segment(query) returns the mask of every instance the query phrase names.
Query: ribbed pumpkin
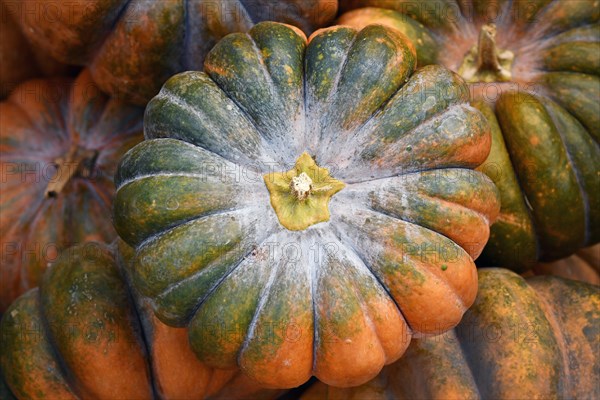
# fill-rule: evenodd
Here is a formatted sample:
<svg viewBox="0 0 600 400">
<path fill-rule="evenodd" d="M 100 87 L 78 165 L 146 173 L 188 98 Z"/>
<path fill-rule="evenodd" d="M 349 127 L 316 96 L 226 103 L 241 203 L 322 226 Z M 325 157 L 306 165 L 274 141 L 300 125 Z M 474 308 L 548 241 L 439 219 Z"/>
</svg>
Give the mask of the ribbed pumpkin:
<svg viewBox="0 0 600 400">
<path fill-rule="evenodd" d="M 201 399 L 207 397 L 229 399 L 254 398 L 273 398 L 278 392 L 262 389 L 234 370 L 220 371 L 209 368 L 198 361 L 189 346 L 185 329 L 167 327 L 155 318 L 142 301 L 137 310 L 133 301 L 138 296 L 129 289 L 112 249 L 104 245 L 91 242 L 68 249 L 46 273 L 40 287 L 29 291 L 14 302 L 3 317 L 0 327 L 2 342 L 1 364 L 5 379 L 13 394 L 19 399 L 68 399 L 87 398 L 110 399 Z M 124 246 L 119 247 L 126 252 L 131 252 Z"/>
<path fill-rule="evenodd" d="M 88 66 L 94 79 L 102 89 L 113 96 L 144 106 L 159 90 L 164 82 L 175 73 L 190 70 L 200 70 L 206 54 L 219 39 L 231 32 L 246 32 L 257 21 L 274 20 L 295 25 L 309 33 L 331 21 L 337 13 L 337 0 L 283 0 L 275 2 L 266 0 L 223 0 L 215 1 L 193 0 L 76 0 L 58 3 L 54 0 L 5 0 L 31 42 L 43 49 L 62 62 Z"/>
<path fill-rule="evenodd" d="M 267 387 L 295 387 L 314 375 L 327 382 L 344 386 L 366 382 L 403 353 L 412 335 L 439 333 L 456 325 L 475 297 L 477 284 L 474 262 L 485 243 L 499 207 L 496 188 L 484 174 L 471 170 L 486 159 L 490 145 L 489 128 L 482 114 L 468 105 L 466 87 L 453 72 L 434 66 L 415 71 L 415 50 L 404 35 L 378 25 L 359 31 L 337 26 L 316 32 L 308 45 L 301 31 L 281 23 L 259 23 L 246 34 L 232 34 L 221 40 L 208 55 L 203 72 L 188 72 L 172 77 L 147 107 L 144 126 L 147 140 L 130 150 L 121 162 L 116 176 L 117 192 L 113 209 L 116 231 L 136 250 L 133 283 L 152 303 L 159 318 L 167 324 L 189 327 L 191 345 L 198 357 L 209 365 L 222 368 L 240 367 L 248 375 Z"/>
<path fill-rule="evenodd" d="M 119 160 L 128 149 L 142 140 L 142 109 L 104 96 L 91 80 L 90 74 L 84 70 L 76 80 L 65 78 L 29 81 L 19 86 L 6 101 L 0 103 L 0 150 L 2 154 L 0 185 L 0 236 L 2 240 L 2 255 L 0 273 L 0 313 L 19 295 L 35 285 L 48 264 L 55 260 L 59 252 L 72 245 L 90 240 L 110 242 L 117 236 L 111 221 L 111 204 L 114 193 L 113 177 Z"/>
<path fill-rule="evenodd" d="M 533 272 L 537 275 L 556 275 L 564 278 L 577 280 L 597 285 L 600 285 L 600 244 L 583 249 L 571 256 L 563 259 L 548 263 L 537 263 L 533 268 Z"/>
<path fill-rule="evenodd" d="M 26 80 L 37 77 L 61 75 L 71 73 L 73 69 L 55 60 L 42 50 L 32 47 L 21 31 L 19 26 L 13 19 L 9 8 L 4 1 L 0 1 L 0 45 L 0 99 L 4 99 L 19 84 Z M 9 1 L 10 6 L 17 3 Z"/>
<path fill-rule="evenodd" d="M 344 10 L 365 6 L 391 9 L 365 8 L 351 11 L 341 16 L 338 23 L 360 28 L 372 23 L 394 26 L 411 38 L 416 47 L 420 66 L 439 62 L 464 77 L 470 84 L 475 104 L 489 119 L 494 137 L 491 155 L 480 169 L 490 176 L 501 192 L 502 209 L 480 260 L 484 266 L 510 266 L 519 272 L 531 268 L 537 260 L 549 261 L 568 256 L 580 248 L 600 242 L 600 44 L 599 5 L 597 0 L 538 0 L 534 1 L 460 0 L 435 0 L 420 2 L 405 0 L 354 0 L 343 3 Z"/>
<path fill-rule="evenodd" d="M 480 269 L 479 274 L 479 291 L 475 303 L 455 329 L 440 336 L 413 340 L 404 357 L 397 362 L 385 368 L 378 377 L 365 385 L 353 388 L 339 389 L 318 383 L 304 395 L 303 400 L 316 399 L 359 399 L 363 400 L 394 399 L 547 399 L 555 398 L 574 399 L 599 398 L 598 372 L 600 368 L 600 290 L 597 286 L 550 276 L 530 278 L 526 280 L 510 271 L 502 269 Z"/>
</svg>

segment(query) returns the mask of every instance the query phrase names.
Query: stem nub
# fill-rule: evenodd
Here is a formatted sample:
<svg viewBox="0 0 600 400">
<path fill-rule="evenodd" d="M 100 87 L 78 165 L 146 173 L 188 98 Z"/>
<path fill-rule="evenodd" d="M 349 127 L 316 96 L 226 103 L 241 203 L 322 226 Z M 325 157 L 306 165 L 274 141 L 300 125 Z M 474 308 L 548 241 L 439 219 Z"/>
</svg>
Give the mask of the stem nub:
<svg viewBox="0 0 600 400">
<path fill-rule="evenodd" d="M 304 172 L 303 172 L 297 176 L 292 178 L 290 182 L 290 188 L 292 193 L 297 199 L 302 201 L 306 199 L 310 195 L 312 188 L 312 179 Z"/>
<path fill-rule="evenodd" d="M 477 45 L 473 46 L 466 55 L 458 72 L 468 83 L 481 82 L 506 82 L 512 80 L 512 75 L 511 70 L 514 59 L 514 55 L 511 51 L 498 49 L 496 43 L 496 25 L 490 23 L 482 26 L 479 36 Z"/>
<path fill-rule="evenodd" d="M 58 196 L 70 180 L 78 173 L 85 177 L 91 176 L 98 155 L 97 151 L 82 149 L 77 146 L 72 146 L 66 156 L 57 158 L 54 162 L 57 167 L 56 171 L 52 179 L 48 182 L 45 193 L 45 198 L 53 198 Z"/>
</svg>

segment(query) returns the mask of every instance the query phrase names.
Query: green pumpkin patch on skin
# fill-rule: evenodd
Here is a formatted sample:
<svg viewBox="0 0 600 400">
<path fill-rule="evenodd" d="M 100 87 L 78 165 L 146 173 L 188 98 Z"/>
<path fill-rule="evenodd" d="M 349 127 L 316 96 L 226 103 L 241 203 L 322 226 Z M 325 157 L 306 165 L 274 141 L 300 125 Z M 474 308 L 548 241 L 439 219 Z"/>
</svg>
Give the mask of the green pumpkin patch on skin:
<svg viewBox="0 0 600 400">
<path fill-rule="evenodd" d="M 455 326 L 476 295 L 476 275 L 473 260 L 482 249 L 498 210 L 498 194 L 491 180 L 473 169 L 485 159 L 490 149 L 489 127 L 480 112 L 468 105 L 467 87 L 459 77 L 438 65 L 416 70 L 415 48 L 402 34 L 377 25 L 358 31 L 344 26 L 320 30 L 308 40 L 296 28 L 274 23 L 259 23 L 247 33 L 227 36 L 213 48 L 206 60 L 204 72 L 187 72 L 172 77 L 147 107 L 145 122 L 146 140 L 123 157 L 117 175 L 117 195 L 114 212 L 115 225 L 125 241 L 134 247 L 132 281 L 162 322 L 179 327 L 188 327 L 190 346 L 201 361 L 218 368 L 241 368 L 244 374 L 268 388 L 296 387 L 315 375 L 334 385 L 349 386 L 366 381 L 403 354 L 412 336 L 443 331 Z"/>
</svg>

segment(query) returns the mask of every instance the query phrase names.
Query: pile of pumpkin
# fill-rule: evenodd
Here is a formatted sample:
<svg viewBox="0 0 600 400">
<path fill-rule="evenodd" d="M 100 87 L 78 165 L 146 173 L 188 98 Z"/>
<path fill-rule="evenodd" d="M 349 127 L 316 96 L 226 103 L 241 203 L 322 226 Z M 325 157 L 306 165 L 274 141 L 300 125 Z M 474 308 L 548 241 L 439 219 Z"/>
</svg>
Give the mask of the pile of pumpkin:
<svg viewBox="0 0 600 400">
<path fill-rule="evenodd" d="M 1 169 L 0 232 L 2 247 L 0 270 L 0 398 L 61 398 L 128 399 L 277 398 L 331 399 L 600 398 L 600 6 L 597 0 L 366 0 L 206 1 L 82 0 L 0 0 L 2 15 L 0 132 Z"/>
</svg>

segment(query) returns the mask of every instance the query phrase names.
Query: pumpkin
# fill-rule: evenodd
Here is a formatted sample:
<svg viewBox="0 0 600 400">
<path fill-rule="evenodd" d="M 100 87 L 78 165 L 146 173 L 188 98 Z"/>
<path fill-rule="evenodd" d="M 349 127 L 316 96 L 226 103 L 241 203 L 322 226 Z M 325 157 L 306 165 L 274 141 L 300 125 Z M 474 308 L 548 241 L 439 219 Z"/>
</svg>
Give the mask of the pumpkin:
<svg viewBox="0 0 600 400">
<path fill-rule="evenodd" d="M 89 73 L 85 70 L 76 79 L 60 78 L 27 81 L 19 86 L 6 101 L 0 103 L 0 149 L 2 153 L 0 185 L 0 236 L 2 240 L 2 254 L 0 274 L 0 313 L 20 294 L 37 285 L 44 269 L 55 260 L 59 252 L 72 245 L 90 240 L 110 242 L 117 236 L 110 218 L 112 197 L 114 193 L 113 177 L 120 157 L 130 148 L 142 139 L 142 109 L 104 96 L 92 81 Z"/>
<path fill-rule="evenodd" d="M 17 299 L 6 312 L 0 325 L 3 350 L 0 359 L 5 379 L 12 393 L 18 398 L 38 399 L 45 398 L 74 399 L 78 398 L 169 399 L 193 398 L 200 399 L 210 396 L 214 398 L 273 398 L 278 392 L 262 389 L 234 370 L 222 371 L 213 370 L 200 363 L 190 349 L 184 329 L 167 327 L 156 319 L 143 302 L 135 304 L 136 293 L 130 289 L 119 263 L 127 259 L 127 249 L 125 245 L 118 246 L 125 252 L 115 255 L 114 249 L 106 245 L 90 242 L 68 249 L 46 273 L 39 289 L 32 289 Z"/>
<path fill-rule="evenodd" d="M 319 399 L 453 399 L 598 398 L 600 391 L 597 381 L 600 359 L 598 346 L 600 342 L 600 290 L 597 286 L 550 276 L 525 279 L 506 269 L 483 269 L 479 270 L 479 291 L 475 303 L 455 329 L 437 337 L 413 340 L 404 357 L 397 362 L 385 368 L 377 378 L 362 386 L 343 389 L 331 387 L 319 382 L 305 393 L 302 400 Z"/>
<path fill-rule="evenodd" d="M 0 368 L 0 398 L 4 400 L 14 400 L 16 399 L 8 387 L 4 379 L 3 374 L 1 367 Z"/>
<path fill-rule="evenodd" d="M 565 257 L 583 247 L 600 242 L 600 34 L 598 1 L 592 0 L 571 1 L 553 0 L 528 1 L 450 0 L 435 0 L 419 3 L 406 0 L 352 0 L 344 3 L 344 11 L 363 6 L 369 7 L 350 11 L 340 17 L 338 23 L 359 28 L 374 22 L 394 27 L 411 38 L 416 47 L 420 66 L 438 62 L 459 73 L 469 83 L 474 105 L 484 113 L 492 126 L 493 144 L 489 157 L 480 169 L 491 177 L 500 191 L 502 207 L 498 220 L 491 229 L 490 239 L 479 261 L 482 266 L 510 266 L 519 272 L 529 269 L 539 260 L 546 262 Z"/>
<path fill-rule="evenodd" d="M 190 346 L 204 363 L 219 368 L 237 367 L 265 387 L 286 388 L 298 386 L 314 375 L 331 384 L 346 386 L 366 382 L 403 353 L 411 336 L 439 333 L 456 325 L 475 297 L 477 284 L 473 259 L 479 255 L 499 208 L 497 190 L 485 174 L 472 170 L 487 158 L 490 146 L 490 129 L 481 113 L 468 105 L 466 87 L 455 74 L 434 65 L 415 72 L 415 50 L 404 35 L 377 25 L 360 31 L 336 26 L 315 32 L 309 43 L 299 30 L 283 24 L 266 22 L 255 25 L 247 34 L 228 34 L 208 54 L 203 72 L 187 72 L 172 77 L 147 107 L 144 122 L 146 140 L 127 152 L 117 170 L 114 221 L 120 237 L 135 249 L 132 284 L 150 301 L 159 319 L 172 326 L 189 327 Z"/>
<path fill-rule="evenodd" d="M 62 62 L 88 66 L 94 79 L 102 89 L 112 96 L 144 106 L 159 90 L 164 82 L 173 74 L 183 71 L 201 69 L 203 60 L 208 52 L 217 41 L 228 33 L 247 31 L 257 21 L 274 20 L 295 25 L 308 32 L 331 22 L 337 13 L 337 0 L 287 0 L 275 2 L 260 0 L 223 0 L 216 2 L 196 0 L 164 0 L 158 1 L 136 0 L 75 0 L 67 2 L 57 2 L 53 0 L 5 0 L 30 41 Z"/>
<path fill-rule="evenodd" d="M 537 275 L 556 275 L 564 278 L 577 280 L 597 285 L 600 285 L 600 244 L 587 248 L 581 250 L 569 257 L 549 263 L 537 263 L 533 268 L 533 272 Z"/>
<path fill-rule="evenodd" d="M 65 65 L 55 60 L 42 50 L 32 48 L 20 29 L 17 23 L 12 18 L 9 7 L 2 1 L 0 1 L 0 36 L 3 40 L 0 40 L 0 99 L 4 99 L 15 87 L 22 82 L 29 79 L 42 76 L 50 76 L 70 74 L 74 68 Z"/>
</svg>

